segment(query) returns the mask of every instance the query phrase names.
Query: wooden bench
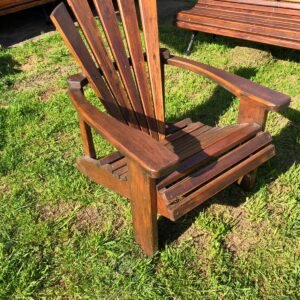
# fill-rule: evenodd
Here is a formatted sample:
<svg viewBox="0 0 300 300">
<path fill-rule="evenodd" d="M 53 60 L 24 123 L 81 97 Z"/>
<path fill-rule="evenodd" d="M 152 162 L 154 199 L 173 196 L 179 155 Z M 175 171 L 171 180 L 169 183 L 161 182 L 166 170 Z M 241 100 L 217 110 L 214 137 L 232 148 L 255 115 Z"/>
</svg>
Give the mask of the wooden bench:
<svg viewBox="0 0 300 300">
<path fill-rule="evenodd" d="M 37 6 L 56 1 L 57 0 L 1 0 L 0 3 L 0 16 L 6 15 L 12 13 L 31 8 Z"/>
<path fill-rule="evenodd" d="M 203 32 L 231 37 L 274 45 L 293 49 L 300 50 L 300 0 L 280 1 L 256 0 L 199 0 L 192 9 L 178 13 L 176 19 L 176 25 L 181 28 L 193 30 L 192 38 L 187 51 L 187 55 L 189 55 L 197 32 Z"/>
</svg>

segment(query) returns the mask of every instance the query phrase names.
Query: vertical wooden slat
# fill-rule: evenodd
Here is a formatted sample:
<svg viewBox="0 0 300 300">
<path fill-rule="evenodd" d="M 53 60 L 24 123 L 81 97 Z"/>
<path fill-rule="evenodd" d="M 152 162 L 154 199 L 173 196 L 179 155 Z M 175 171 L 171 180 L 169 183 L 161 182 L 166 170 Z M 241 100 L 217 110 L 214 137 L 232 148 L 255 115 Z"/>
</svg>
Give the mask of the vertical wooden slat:
<svg viewBox="0 0 300 300">
<path fill-rule="evenodd" d="M 121 0 L 118 0 L 118 4 L 123 24 L 128 47 L 130 54 L 137 84 L 138 86 L 142 102 L 150 131 L 151 136 L 157 139 L 158 137 L 158 133 L 153 102 L 150 91 L 148 87 L 148 78 L 146 70 L 146 65 L 144 59 L 142 44 L 140 36 L 139 28 L 136 10 L 134 0 L 129 0 L 125 1 Z"/>
<path fill-rule="evenodd" d="M 73 11 L 88 42 L 93 52 L 94 56 L 104 75 L 111 89 L 112 94 L 114 95 L 117 102 L 119 103 L 121 112 L 128 122 L 134 127 L 139 127 L 134 113 L 132 109 L 131 104 L 124 90 L 111 60 L 105 47 L 101 36 L 92 12 L 87 0 L 68 0 L 68 2 Z"/>
<path fill-rule="evenodd" d="M 130 99 L 138 120 L 140 124 L 143 129 L 148 131 L 148 125 L 140 98 L 131 69 L 128 59 L 118 24 L 112 0 L 94 0 L 95 5 L 104 30 L 113 55 L 117 64 L 124 86 L 127 92 Z"/>
<path fill-rule="evenodd" d="M 62 2 L 53 12 L 51 15 L 51 19 L 57 29 L 61 34 L 66 44 L 73 55 L 79 64 L 95 91 L 97 95 L 102 99 L 102 103 L 110 114 L 117 118 L 121 121 L 126 122 L 124 118 L 119 109 L 118 105 L 115 101 L 106 85 L 89 52 L 79 34 L 64 4 Z"/>
<path fill-rule="evenodd" d="M 140 12 L 143 26 L 143 30 L 145 39 L 146 49 L 147 56 L 149 69 L 150 79 L 154 103 L 155 112 L 158 125 L 158 129 L 160 134 L 160 138 L 164 137 L 165 130 L 164 117 L 164 105 L 163 92 L 161 70 L 161 66 L 159 48 L 158 22 L 157 15 L 157 7 L 156 0 L 139 0 Z"/>
</svg>

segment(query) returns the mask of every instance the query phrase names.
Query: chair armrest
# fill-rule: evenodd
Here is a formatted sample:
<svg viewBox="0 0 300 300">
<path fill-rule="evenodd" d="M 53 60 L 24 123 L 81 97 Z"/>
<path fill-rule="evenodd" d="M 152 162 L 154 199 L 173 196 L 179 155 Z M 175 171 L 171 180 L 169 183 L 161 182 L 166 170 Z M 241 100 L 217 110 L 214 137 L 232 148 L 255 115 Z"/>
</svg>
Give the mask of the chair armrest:
<svg viewBox="0 0 300 300">
<path fill-rule="evenodd" d="M 189 70 L 207 77 L 211 79 L 236 96 L 241 98 L 242 97 L 246 98 L 251 101 L 253 101 L 258 105 L 263 107 L 269 111 L 278 111 L 283 108 L 288 106 L 290 102 L 290 97 L 286 95 L 276 91 L 270 89 L 236 75 L 213 67 L 208 65 L 197 62 L 191 60 L 170 55 L 169 54 L 169 58 L 166 52 L 163 57 L 164 59 L 164 63 L 171 66 L 174 66 Z"/>
<path fill-rule="evenodd" d="M 153 178 L 158 178 L 168 174 L 174 169 L 175 169 L 179 160 L 178 156 L 150 136 L 121 122 L 107 114 L 100 111 L 87 101 L 81 88 L 87 83 L 83 76 L 79 74 L 71 77 L 69 81 L 69 94 L 76 109 L 83 120 L 98 132 L 114 146 L 124 155 L 137 163 Z"/>
</svg>

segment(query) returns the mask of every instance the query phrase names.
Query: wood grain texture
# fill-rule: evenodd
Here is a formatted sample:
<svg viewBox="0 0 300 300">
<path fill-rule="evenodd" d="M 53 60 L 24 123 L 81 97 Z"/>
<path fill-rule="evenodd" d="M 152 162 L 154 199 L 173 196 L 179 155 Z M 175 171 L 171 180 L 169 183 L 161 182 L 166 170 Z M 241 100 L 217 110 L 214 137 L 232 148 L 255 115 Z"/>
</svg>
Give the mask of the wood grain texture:
<svg viewBox="0 0 300 300">
<path fill-rule="evenodd" d="M 155 118 L 155 111 L 152 97 L 150 91 L 148 87 L 148 76 L 146 70 L 146 66 L 144 56 L 142 49 L 142 43 L 141 41 L 139 27 L 134 0 L 130 0 L 126 1 L 118 0 L 118 5 L 124 26 L 124 30 L 131 59 L 132 59 L 132 63 L 138 88 L 139 88 L 140 95 L 150 131 L 151 135 L 158 140 L 158 129 L 157 124 Z"/>
<path fill-rule="evenodd" d="M 58 5 L 52 13 L 50 17 L 57 29 L 60 33 L 66 44 L 80 66 L 84 74 L 88 80 L 91 84 L 96 93 L 101 99 L 102 103 L 109 113 L 121 121 L 126 122 L 121 112 L 117 103 L 110 92 L 91 56 L 79 34 L 63 2 L 62 4 Z"/>
<path fill-rule="evenodd" d="M 176 220 L 187 213 L 231 184 L 237 181 L 241 177 L 252 171 L 275 155 L 274 145 L 269 145 L 263 149 L 242 162 L 236 166 L 232 167 L 229 171 L 218 177 L 184 198 L 183 200 L 176 203 L 169 207 L 169 219 Z"/>
<path fill-rule="evenodd" d="M 157 215 L 157 208 L 156 191 L 155 180 L 151 178 L 141 169 L 139 165 L 129 159 L 128 163 L 130 192 L 133 223 L 135 239 L 141 247 L 146 255 L 153 255 L 158 249 Z"/>
<path fill-rule="evenodd" d="M 104 186 L 107 188 L 112 189 L 124 197 L 130 199 L 130 192 L 129 187 L 126 181 L 122 181 L 118 180 L 112 176 L 112 174 L 103 168 L 99 161 L 86 156 L 84 156 L 77 159 L 77 166 L 81 173 L 88 177 L 95 182 Z"/>
<path fill-rule="evenodd" d="M 98 15 L 106 35 L 106 38 L 109 44 L 112 53 L 118 67 L 119 73 L 126 91 L 131 101 L 131 105 L 134 112 L 136 112 L 136 116 L 140 124 L 143 131 L 149 132 L 147 122 L 144 114 L 143 107 L 141 101 L 129 63 L 128 58 L 119 27 L 116 16 L 115 11 L 113 4 L 111 0 L 96 0 L 94 1 L 98 14 Z"/>
<path fill-rule="evenodd" d="M 223 172 L 227 170 L 255 152 L 271 143 L 271 137 L 267 134 L 259 134 L 259 135 L 226 154 L 215 161 L 196 172 L 192 173 L 163 192 L 163 194 L 169 204 L 173 202 L 178 198 L 182 198 L 184 194 L 188 193 L 198 187 L 209 181 Z"/>
<path fill-rule="evenodd" d="M 80 115 L 88 125 L 96 130 L 106 139 L 122 153 L 130 158 L 137 163 L 154 178 L 162 176 L 175 168 L 179 158 L 175 154 L 159 143 L 159 142 L 145 134 L 120 122 L 114 118 L 100 111 L 88 102 L 85 98 L 81 90 L 69 90 L 69 93 L 75 107 Z"/>
<path fill-rule="evenodd" d="M 82 69 L 83 73 L 72 76 L 69 80 L 69 95 L 78 114 L 85 156 L 79 158 L 77 164 L 80 171 L 94 181 L 110 189 L 131 200 L 134 231 L 136 240 L 147 255 L 153 255 L 158 249 L 157 215 L 160 214 L 172 220 L 176 220 L 236 181 L 242 186 L 250 187 L 255 181 L 257 167 L 275 155 L 275 151 L 270 136 L 262 131 L 265 127 L 268 111 L 276 111 L 288 105 L 290 100 L 288 96 L 261 86 L 240 77 L 204 64 L 173 56 L 166 50 L 159 50 L 156 0 L 139 0 L 141 17 L 147 53 L 143 53 L 137 17 L 133 0 L 118 0 L 122 22 L 118 22 L 112 5 L 112 0 L 94 0 L 106 38 L 101 35 L 87 0 L 68 0 L 84 35 L 79 34 L 65 6 L 61 4 L 52 14 L 52 18 L 67 45 Z M 173 124 L 166 124 L 164 118 L 164 65 L 176 66 L 210 78 L 241 99 L 237 124 L 221 128 L 208 126 L 199 122 L 194 123 L 188 118 Z M 215 18 L 239 23 L 244 15 L 246 21 L 252 24 L 254 19 L 252 9 L 247 17 L 238 5 L 252 5 L 249 1 L 227 0 L 203 0 L 200 4 L 210 3 L 205 11 L 210 18 L 205 17 L 205 22 Z M 118 150 L 105 157 L 97 159 L 91 130 L 92 128 Z M 269 27 L 274 31 L 289 35 L 292 27 L 283 17 L 286 7 L 281 5 L 276 8 L 276 21 Z M 84 86 L 89 82 L 109 113 L 102 112 L 88 102 L 84 95 Z M 229 11 L 220 18 L 216 2 L 231 7 Z M 263 0 L 258 0 L 259 14 L 265 14 Z M 125 44 L 119 29 L 120 23 L 124 24 Z M 263 24 L 268 21 L 260 16 L 259 21 Z M 289 36 L 297 39 L 299 33 L 293 34 Z M 295 25 L 299 17 L 295 16 L 293 20 Z M 110 53 L 115 58 L 113 62 Z M 285 39 L 291 43 L 295 41 Z"/>
<path fill-rule="evenodd" d="M 83 147 L 85 155 L 91 158 L 96 158 L 96 153 L 93 140 L 91 129 L 88 125 L 80 115 L 78 115 L 80 130 L 83 143 Z"/>
<path fill-rule="evenodd" d="M 91 9 L 89 5 L 87 0 L 83 0 L 79 1 L 75 0 L 68 0 L 68 2 L 79 23 L 82 30 L 91 48 L 95 58 L 98 64 L 106 79 L 112 93 L 121 110 L 122 114 L 130 125 L 136 128 L 139 128 L 139 124 L 134 113 L 130 100 L 129 100 L 116 71 L 107 51 Z M 142 129 L 146 132 L 148 132 L 147 125 L 143 124 Z M 143 116 L 142 110 L 140 112 L 139 116 Z"/>
<path fill-rule="evenodd" d="M 157 7 L 156 0 L 139 0 L 140 11 L 142 22 L 145 41 L 146 47 L 147 58 L 148 62 L 150 79 L 152 91 L 152 95 L 154 100 L 154 106 L 156 119 L 160 137 L 160 139 L 164 138 L 165 133 L 164 116 L 164 106 L 163 91 L 162 80 L 161 67 L 159 45 L 158 27 L 157 16 Z"/>
<path fill-rule="evenodd" d="M 202 143 L 202 152 L 199 148 L 199 151 L 187 158 L 180 157 L 181 161 L 179 165 L 176 170 L 158 182 L 157 186 L 158 190 L 163 188 L 182 178 L 190 173 L 194 170 L 199 168 L 204 165 L 212 159 L 216 158 L 231 149 L 243 142 L 251 138 L 257 134 L 260 130 L 259 126 L 255 124 L 247 124 L 244 126 L 240 126 L 237 130 L 233 130 L 226 134 L 218 134 L 217 138 L 208 139 L 204 145 L 204 141 L 199 143 Z"/>
<path fill-rule="evenodd" d="M 300 3 L 290 3 L 286 1 L 270 1 L 258 0 L 254 1 L 236 0 L 232 1 L 228 0 L 219 1 L 215 0 L 199 0 L 192 9 L 179 12 L 176 17 L 176 25 L 181 28 L 232 37 L 274 45 L 300 50 Z"/>
</svg>

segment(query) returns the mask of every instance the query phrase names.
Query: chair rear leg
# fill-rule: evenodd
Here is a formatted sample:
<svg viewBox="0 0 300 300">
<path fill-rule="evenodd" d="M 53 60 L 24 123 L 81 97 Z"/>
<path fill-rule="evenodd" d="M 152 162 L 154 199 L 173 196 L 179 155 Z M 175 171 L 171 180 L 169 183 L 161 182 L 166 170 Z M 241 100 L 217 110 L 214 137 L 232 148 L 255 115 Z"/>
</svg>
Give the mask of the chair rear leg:
<svg viewBox="0 0 300 300">
<path fill-rule="evenodd" d="M 256 181 L 257 169 L 254 169 L 254 170 L 244 176 L 237 182 L 240 187 L 246 191 L 252 191 L 254 188 Z"/>
<path fill-rule="evenodd" d="M 195 39 L 198 33 L 197 31 L 193 31 L 192 34 L 191 39 L 189 43 L 188 47 L 184 55 L 186 57 L 190 56 L 193 46 Z"/>
<path fill-rule="evenodd" d="M 158 240 L 157 217 L 156 183 L 154 179 L 149 177 L 141 167 L 135 162 L 128 160 L 129 179 L 131 198 L 131 206 L 135 239 L 146 255 L 151 256 L 158 250 Z"/>
</svg>

